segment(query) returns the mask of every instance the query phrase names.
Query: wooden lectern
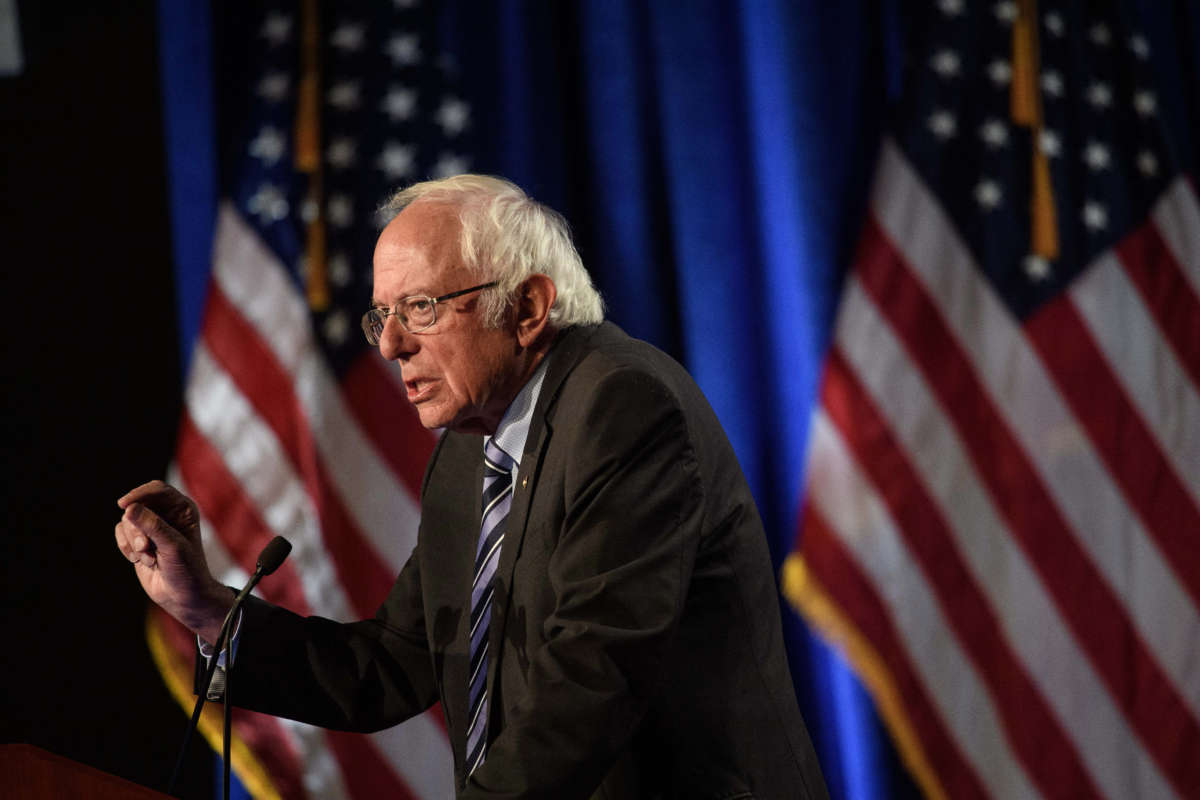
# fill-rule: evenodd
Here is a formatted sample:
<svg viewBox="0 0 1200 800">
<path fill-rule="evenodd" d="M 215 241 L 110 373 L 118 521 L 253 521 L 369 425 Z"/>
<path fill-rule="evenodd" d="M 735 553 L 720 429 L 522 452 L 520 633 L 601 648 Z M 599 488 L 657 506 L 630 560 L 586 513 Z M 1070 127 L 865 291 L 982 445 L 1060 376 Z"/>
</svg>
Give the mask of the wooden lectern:
<svg viewBox="0 0 1200 800">
<path fill-rule="evenodd" d="M 0 797 L 26 800 L 167 800 L 170 796 L 26 744 L 0 744 Z"/>
</svg>

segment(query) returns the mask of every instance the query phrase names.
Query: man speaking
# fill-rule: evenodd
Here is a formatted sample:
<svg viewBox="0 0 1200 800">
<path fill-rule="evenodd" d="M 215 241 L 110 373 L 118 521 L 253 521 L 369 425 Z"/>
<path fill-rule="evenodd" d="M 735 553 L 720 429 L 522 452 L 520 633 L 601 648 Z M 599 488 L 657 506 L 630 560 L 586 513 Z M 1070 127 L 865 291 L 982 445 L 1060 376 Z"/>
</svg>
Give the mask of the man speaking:
<svg viewBox="0 0 1200 800">
<path fill-rule="evenodd" d="M 824 798 L 827 790 L 796 703 L 782 642 L 775 585 L 761 521 L 731 446 L 699 388 L 675 361 L 603 320 L 603 307 L 560 216 L 498 178 L 464 175 L 409 186 L 384 207 L 395 216 L 379 237 L 374 256 L 373 306 L 361 320 L 366 338 L 400 368 L 408 396 L 425 427 L 446 429 L 429 461 L 421 492 L 422 515 L 416 548 L 373 619 L 347 624 L 300 616 L 252 597 L 245 606 L 236 645 L 239 706 L 340 730 L 373 731 L 395 725 L 441 700 L 454 756 L 458 798 Z M 213 578 L 204 561 L 195 506 L 172 488 L 154 481 L 123 496 L 116 540 L 150 598 L 207 642 L 214 641 L 235 595 Z"/>
</svg>

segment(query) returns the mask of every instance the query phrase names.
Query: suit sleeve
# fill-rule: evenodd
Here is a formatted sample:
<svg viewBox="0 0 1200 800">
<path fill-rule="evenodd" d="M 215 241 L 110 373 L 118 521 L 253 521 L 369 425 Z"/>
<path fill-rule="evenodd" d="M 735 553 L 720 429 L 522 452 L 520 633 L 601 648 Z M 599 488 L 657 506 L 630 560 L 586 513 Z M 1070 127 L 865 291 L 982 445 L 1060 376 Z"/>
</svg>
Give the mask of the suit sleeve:
<svg viewBox="0 0 1200 800">
<path fill-rule="evenodd" d="M 528 676 L 529 690 L 489 748 L 487 759 L 469 780 L 464 798 L 569 798 L 590 796 L 630 738 L 665 676 L 662 664 L 682 613 L 702 527 L 702 489 L 686 419 L 675 396 L 652 375 L 629 369 L 605 375 L 582 404 L 578 423 L 561 427 L 571 458 L 565 474 L 566 517 L 550 560 L 548 575 L 556 606 L 544 622 L 545 643 L 532 655 Z"/>
<path fill-rule="evenodd" d="M 251 596 L 247 598 L 236 662 L 234 702 L 241 707 L 337 730 L 371 732 L 388 728 L 431 707 L 439 699 L 438 684 L 426 639 L 418 543 L 373 619 L 344 624 L 320 617 L 304 617 Z M 444 442 L 442 438 L 436 445 L 423 478 L 422 493 Z"/>
<path fill-rule="evenodd" d="M 424 631 L 418 559 L 414 551 L 374 619 L 345 624 L 318 617 L 303 617 L 253 597 L 248 597 L 235 666 L 233 700 L 238 706 L 333 729 L 369 732 L 390 727 L 425 710 L 437 700 L 437 688 Z"/>
</svg>

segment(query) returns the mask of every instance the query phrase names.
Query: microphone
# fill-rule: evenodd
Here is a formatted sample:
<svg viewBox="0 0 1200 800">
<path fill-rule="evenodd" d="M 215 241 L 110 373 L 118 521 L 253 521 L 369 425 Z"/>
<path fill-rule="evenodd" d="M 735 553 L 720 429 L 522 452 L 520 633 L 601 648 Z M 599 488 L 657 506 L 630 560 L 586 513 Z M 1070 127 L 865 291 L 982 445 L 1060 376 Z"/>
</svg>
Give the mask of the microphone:
<svg viewBox="0 0 1200 800">
<path fill-rule="evenodd" d="M 266 577 L 277 570 L 290 553 L 292 546 L 288 540 L 281 536 L 275 536 L 261 552 L 256 563 L 256 576 Z"/>
<path fill-rule="evenodd" d="M 228 637 L 232 623 L 236 619 L 242 603 L 262 578 L 275 572 L 291 552 L 292 544 L 282 536 L 275 536 L 263 549 L 258 556 L 255 572 L 235 598 L 234 602 L 224 620 L 217 639 L 213 644 L 213 655 L 198 689 L 197 700 L 166 793 L 172 794 L 191 738 L 198 725 L 201 712 L 218 665 L 219 656 Z M 225 667 L 223 759 L 224 763 L 223 789 L 225 798 L 229 798 L 230 782 L 230 739 L 231 715 L 229 679 L 234 659 L 230 656 Z"/>
</svg>

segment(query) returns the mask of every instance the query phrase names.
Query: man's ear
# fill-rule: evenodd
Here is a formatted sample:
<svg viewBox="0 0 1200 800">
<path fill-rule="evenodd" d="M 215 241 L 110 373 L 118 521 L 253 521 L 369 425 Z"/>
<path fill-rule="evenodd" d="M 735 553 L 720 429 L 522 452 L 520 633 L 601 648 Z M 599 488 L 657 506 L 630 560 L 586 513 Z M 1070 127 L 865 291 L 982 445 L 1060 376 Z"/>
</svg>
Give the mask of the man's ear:
<svg viewBox="0 0 1200 800">
<path fill-rule="evenodd" d="M 522 347 L 531 347 L 549 330 L 549 313 L 557 295 L 555 284 L 547 275 L 538 273 L 530 276 L 520 285 L 515 305 L 517 313 L 516 323 L 518 341 Z"/>
</svg>

